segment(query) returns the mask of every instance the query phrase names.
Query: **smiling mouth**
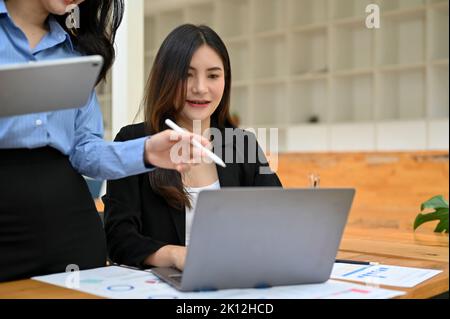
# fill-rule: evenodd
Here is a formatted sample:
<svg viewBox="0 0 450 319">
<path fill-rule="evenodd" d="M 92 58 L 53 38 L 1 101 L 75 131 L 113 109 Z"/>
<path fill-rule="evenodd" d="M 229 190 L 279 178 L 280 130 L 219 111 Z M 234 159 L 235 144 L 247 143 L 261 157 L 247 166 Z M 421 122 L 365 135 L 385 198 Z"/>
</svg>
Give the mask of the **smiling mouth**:
<svg viewBox="0 0 450 319">
<path fill-rule="evenodd" d="M 210 101 L 204 100 L 186 100 L 189 105 L 193 107 L 207 107 L 210 103 Z"/>
</svg>

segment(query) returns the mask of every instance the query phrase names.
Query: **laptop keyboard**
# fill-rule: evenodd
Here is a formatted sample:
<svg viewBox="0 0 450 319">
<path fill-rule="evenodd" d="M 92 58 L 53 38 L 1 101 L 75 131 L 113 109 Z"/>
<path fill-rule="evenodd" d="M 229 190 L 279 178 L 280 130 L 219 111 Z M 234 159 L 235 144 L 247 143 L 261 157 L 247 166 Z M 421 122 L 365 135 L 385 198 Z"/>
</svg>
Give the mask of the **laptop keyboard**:
<svg viewBox="0 0 450 319">
<path fill-rule="evenodd" d="M 182 276 L 182 274 L 171 274 L 173 275 L 169 275 L 169 278 L 178 284 L 181 284 Z"/>
</svg>

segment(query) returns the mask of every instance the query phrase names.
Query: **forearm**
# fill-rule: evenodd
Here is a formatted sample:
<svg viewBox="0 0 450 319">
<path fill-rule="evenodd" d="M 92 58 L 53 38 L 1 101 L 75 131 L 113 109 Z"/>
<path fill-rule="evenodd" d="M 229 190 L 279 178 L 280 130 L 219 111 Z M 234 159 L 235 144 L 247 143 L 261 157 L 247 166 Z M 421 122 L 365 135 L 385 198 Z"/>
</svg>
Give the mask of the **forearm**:
<svg viewBox="0 0 450 319">
<path fill-rule="evenodd" d="M 69 158 L 74 168 L 82 174 L 97 179 L 107 179 L 112 180 L 143 173 L 149 170 L 144 160 L 145 148 L 145 141 L 148 137 L 142 137 L 135 139 L 126 138 L 126 141 L 114 142 L 107 142 L 103 140 L 103 121 L 96 95 L 93 93 L 89 102 L 86 106 L 78 110 L 75 121 L 75 129 L 73 139 L 72 148 L 69 154 Z"/>
<path fill-rule="evenodd" d="M 81 173 L 90 177 L 100 179 L 117 179 L 127 176 L 140 174 L 148 170 L 144 162 L 144 147 L 146 138 L 142 138 L 123 142 L 106 142 L 95 137 L 90 137 L 75 146 L 71 155 L 70 159 L 74 167 Z"/>
<path fill-rule="evenodd" d="M 158 250 L 154 253 L 150 255 L 145 259 L 144 264 L 149 266 L 164 267 L 175 267 L 179 268 L 180 260 L 182 258 L 183 250 L 186 248 L 182 246 L 170 245 L 165 245 Z"/>
</svg>

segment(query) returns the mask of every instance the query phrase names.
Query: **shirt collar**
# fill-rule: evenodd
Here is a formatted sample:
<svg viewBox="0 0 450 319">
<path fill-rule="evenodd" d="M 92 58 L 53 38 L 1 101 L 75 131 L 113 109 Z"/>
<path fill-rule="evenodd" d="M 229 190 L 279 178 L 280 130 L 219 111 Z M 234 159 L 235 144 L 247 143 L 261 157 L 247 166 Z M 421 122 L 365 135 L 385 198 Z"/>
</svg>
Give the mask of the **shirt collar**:
<svg viewBox="0 0 450 319">
<path fill-rule="evenodd" d="M 49 36 L 53 38 L 57 41 L 61 43 L 63 42 L 67 42 L 72 51 L 74 50 L 73 44 L 70 36 L 55 18 L 53 15 L 49 15 L 49 19 L 48 20 L 50 32 L 49 31 Z"/>
</svg>

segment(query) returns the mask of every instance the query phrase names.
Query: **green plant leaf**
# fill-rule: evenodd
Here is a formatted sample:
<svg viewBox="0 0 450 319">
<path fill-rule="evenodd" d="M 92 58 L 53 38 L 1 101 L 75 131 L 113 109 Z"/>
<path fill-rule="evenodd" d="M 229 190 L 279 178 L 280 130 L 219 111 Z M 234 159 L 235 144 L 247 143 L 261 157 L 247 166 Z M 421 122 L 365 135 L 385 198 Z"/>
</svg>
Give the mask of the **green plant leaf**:
<svg viewBox="0 0 450 319">
<path fill-rule="evenodd" d="M 414 222 L 414 230 L 415 230 L 421 225 L 424 223 L 431 221 L 440 220 L 439 224 L 437 226 L 434 231 L 437 232 L 444 232 L 448 233 L 449 211 L 448 206 L 446 207 L 436 209 L 436 211 L 428 214 L 418 214 Z"/>
<path fill-rule="evenodd" d="M 441 233 L 443 232 L 448 233 L 448 222 L 449 220 L 448 215 L 447 213 L 447 218 L 440 221 L 436 227 L 434 231 L 435 232 Z"/>
<path fill-rule="evenodd" d="M 444 198 L 442 195 L 438 195 L 421 204 L 421 211 L 428 208 L 429 209 L 449 208 L 449 204 Z"/>
<path fill-rule="evenodd" d="M 424 211 L 426 209 L 435 209 L 435 211 L 427 214 L 418 214 L 414 222 L 414 230 L 424 223 L 431 221 L 440 220 L 434 231 L 440 233 L 444 232 L 448 233 L 449 227 L 448 228 L 449 218 L 449 204 L 441 194 L 432 198 L 425 202 L 421 206 L 421 211 Z"/>
</svg>

